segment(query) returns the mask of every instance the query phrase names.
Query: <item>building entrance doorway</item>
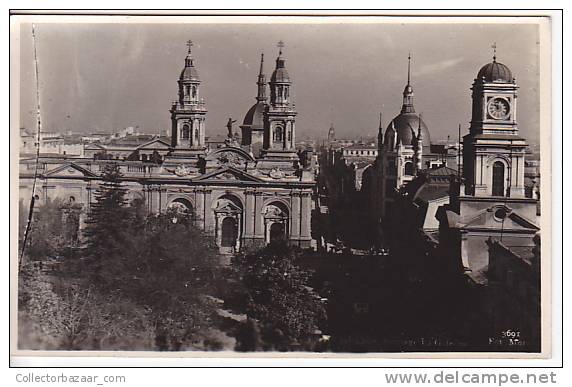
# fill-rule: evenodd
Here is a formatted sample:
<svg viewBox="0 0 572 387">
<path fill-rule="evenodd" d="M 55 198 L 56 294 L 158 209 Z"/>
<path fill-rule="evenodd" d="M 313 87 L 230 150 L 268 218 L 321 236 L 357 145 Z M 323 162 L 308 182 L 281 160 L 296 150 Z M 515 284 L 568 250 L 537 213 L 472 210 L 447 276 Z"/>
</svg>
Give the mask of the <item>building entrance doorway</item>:
<svg viewBox="0 0 572 387">
<path fill-rule="evenodd" d="M 238 236 L 238 227 L 237 223 L 236 218 L 232 217 L 225 217 L 222 222 L 221 227 L 221 247 L 235 247 Z"/>
<path fill-rule="evenodd" d="M 273 223 L 270 228 L 270 243 L 278 242 L 286 240 L 285 239 L 285 228 L 283 223 Z"/>
</svg>

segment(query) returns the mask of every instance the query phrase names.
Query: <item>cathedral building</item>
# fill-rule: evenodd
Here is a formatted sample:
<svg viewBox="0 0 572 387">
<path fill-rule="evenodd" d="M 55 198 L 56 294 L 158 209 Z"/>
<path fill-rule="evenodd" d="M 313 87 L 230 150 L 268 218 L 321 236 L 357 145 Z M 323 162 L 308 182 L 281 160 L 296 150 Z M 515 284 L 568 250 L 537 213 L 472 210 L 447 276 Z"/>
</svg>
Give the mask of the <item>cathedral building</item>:
<svg viewBox="0 0 572 387">
<path fill-rule="evenodd" d="M 40 172 L 36 194 L 38 202 L 58 198 L 81 205 L 86 213 L 92 203 L 94 191 L 101 181 L 100 173 L 106 163 L 118 164 L 124 176 L 124 184 L 128 188 L 131 199 L 144 199 L 149 213 L 165 211 L 169 207 L 194 214 L 197 225 L 215 238 L 222 252 L 233 252 L 247 245 L 263 245 L 273 240 L 284 239 L 295 245 L 308 248 L 312 245 L 311 220 L 315 182 L 314 164 L 301 160 L 295 146 L 295 128 L 296 111 L 291 96 L 292 81 L 287 71 L 281 41 L 275 69 L 267 86 L 261 62 L 256 103 L 247 113 L 242 126 L 242 144 L 238 143 L 232 132 L 232 120 L 226 125 L 230 132 L 222 147 L 213 149 L 206 146 L 206 132 L 207 104 L 201 96 L 202 85 L 190 40 L 187 54 L 178 81 L 178 98 L 170 107 L 171 127 L 170 144 L 163 141 L 154 141 L 150 146 L 162 157 L 143 160 L 127 156 L 119 160 L 92 158 L 41 157 L 39 167 Z M 31 194 L 35 159 L 21 159 L 20 164 L 20 199 L 28 204 Z M 270 88 L 270 100 L 266 96 L 266 87 Z M 259 152 L 254 153 L 254 146 L 259 146 Z"/>
</svg>

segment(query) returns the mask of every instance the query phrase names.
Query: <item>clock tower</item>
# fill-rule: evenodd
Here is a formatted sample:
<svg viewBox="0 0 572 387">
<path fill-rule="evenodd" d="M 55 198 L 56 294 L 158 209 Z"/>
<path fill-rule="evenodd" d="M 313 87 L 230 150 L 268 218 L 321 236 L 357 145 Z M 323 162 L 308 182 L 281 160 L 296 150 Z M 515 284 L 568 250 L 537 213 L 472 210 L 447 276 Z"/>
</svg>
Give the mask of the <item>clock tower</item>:
<svg viewBox="0 0 572 387">
<path fill-rule="evenodd" d="M 496 47 L 492 62 L 485 65 L 481 68 L 472 86 L 472 115 L 469 134 L 464 137 L 463 159 L 465 183 L 465 194 L 474 196 L 487 197 L 505 197 L 524 198 L 525 194 L 524 183 L 524 159 L 527 146 L 526 141 L 518 135 L 518 128 L 516 119 L 518 86 L 509 68 L 503 64 L 496 61 Z"/>
</svg>

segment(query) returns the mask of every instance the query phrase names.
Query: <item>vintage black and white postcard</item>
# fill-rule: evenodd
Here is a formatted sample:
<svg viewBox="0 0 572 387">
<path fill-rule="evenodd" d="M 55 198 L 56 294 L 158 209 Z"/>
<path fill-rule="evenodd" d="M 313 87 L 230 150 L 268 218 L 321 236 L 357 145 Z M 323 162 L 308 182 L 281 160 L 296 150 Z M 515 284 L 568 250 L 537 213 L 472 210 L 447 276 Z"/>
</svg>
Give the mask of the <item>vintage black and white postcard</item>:
<svg viewBox="0 0 572 387">
<path fill-rule="evenodd" d="M 11 15 L 11 106 L 13 251 L 12 256 L 12 356 L 110 354 L 125 356 L 252 357 L 426 357 L 548 358 L 551 353 L 551 178 L 551 21 L 549 16 L 481 14 L 470 17 L 431 14 L 350 16 L 334 12 L 295 16 L 231 14 L 223 15 L 43 15 L 34 13 Z"/>
</svg>

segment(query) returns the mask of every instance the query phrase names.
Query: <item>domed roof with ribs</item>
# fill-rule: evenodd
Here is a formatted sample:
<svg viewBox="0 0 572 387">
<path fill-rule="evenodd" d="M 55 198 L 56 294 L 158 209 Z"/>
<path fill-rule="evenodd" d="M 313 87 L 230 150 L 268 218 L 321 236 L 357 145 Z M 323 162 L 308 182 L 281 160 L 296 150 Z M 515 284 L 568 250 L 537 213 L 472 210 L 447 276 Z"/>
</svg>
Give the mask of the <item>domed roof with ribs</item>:
<svg viewBox="0 0 572 387">
<path fill-rule="evenodd" d="M 249 126 L 254 129 L 263 129 L 264 125 L 263 115 L 265 110 L 266 105 L 263 101 L 259 101 L 253 105 L 248 111 L 245 116 L 243 123 L 244 126 Z"/>
<path fill-rule="evenodd" d="M 401 113 L 392 120 L 388 126 L 385 134 L 384 143 L 388 144 L 391 143 L 391 136 L 393 136 L 393 129 L 397 134 L 397 143 L 405 145 L 413 145 L 413 141 L 417 136 L 420 121 L 421 123 L 421 130 L 423 138 L 423 146 L 430 147 L 431 140 L 430 139 L 430 134 L 428 128 L 422 119 L 415 113 Z"/>
<path fill-rule="evenodd" d="M 482 67 L 478 72 L 477 79 L 484 79 L 485 82 L 492 83 L 513 83 L 514 81 L 512 73 L 510 69 L 505 65 L 496 61 L 496 59 L 492 62 L 487 64 Z"/>
</svg>

